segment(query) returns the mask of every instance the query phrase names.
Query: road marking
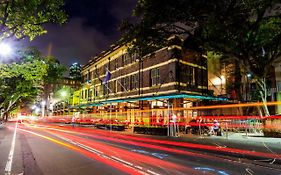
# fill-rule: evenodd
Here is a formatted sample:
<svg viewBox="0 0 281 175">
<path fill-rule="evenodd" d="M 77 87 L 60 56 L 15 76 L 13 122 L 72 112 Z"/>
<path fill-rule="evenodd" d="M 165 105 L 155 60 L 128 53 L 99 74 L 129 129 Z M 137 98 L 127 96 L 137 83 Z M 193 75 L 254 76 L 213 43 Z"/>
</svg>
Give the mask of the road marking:
<svg viewBox="0 0 281 175">
<path fill-rule="evenodd" d="M 152 153 L 144 150 L 140 150 L 134 149 L 130 151 L 135 152 L 143 154 L 150 155 L 156 157 L 160 159 L 163 159 L 169 156 L 168 154 L 157 153 L 153 152 Z"/>
<path fill-rule="evenodd" d="M 280 158 L 280 156 L 269 148 L 265 143 L 264 141 L 263 143 L 264 147 L 270 151 L 270 152 L 274 154 L 279 158 Z M 275 157 L 272 162 L 268 163 L 270 164 L 274 164 L 274 163 L 276 159 Z"/>
<path fill-rule="evenodd" d="M 56 137 L 57 137 L 72 144 L 84 149 L 90 152 L 98 155 L 107 159 L 119 162 L 119 163 L 123 163 L 123 165 L 128 167 L 133 168 L 138 172 L 145 175 L 149 175 L 148 172 L 149 174 L 156 175 L 161 175 L 155 172 L 150 170 L 145 170 L 147 171 L 145 173 L 145 171 L 144 168 L 139 166 L 135 165 L 134 164 L 119 158 L 114 156 L 109 156 L 104 153 L 103 152 L 90 147 L 86 145 L 80 143 L 76 141 L 74 141 L 70 139 L 56 135 Z"/>
<path fill-rule="evenodd" d="M 5 167 L 5 175 L 10 175 L 11 173 L 13 158 L 15 145 L 16 139 L 16 135 L 18 122 L 16 122 L 14 132 L 12 141 L 11 146 L 10 152 L 9 153 L 8 160 Z"/>
<path fill-rule="evenodd" d="M 220 170 L 217 170 L 213 168 L 205 167 L 195 167 L 194 169 L 199 171 L 203 171 L 204 174 L 210 172 L 212 175 L 213 173 L 212 172 L 216 173 L 217 174 L 226 175 L 230 175 L 224 171 Z"/>
<path fill-rule="evenodd" d="M 248 174 L 253 175 L 254 173 L 254 171 L 249 168 L 247 168 L 245 169 Z"/>
<path fill-rule="evenodd" d="M 112 156 L 110 157 L 119 161 L 128 165 L 133 166 L 133 164 L 122 159 L 118 158 L 114 156 Z"/>
<path fill-rule="evenodd" d="M 149 170 L 146 171 L 154 175 L 161 175 L 153 171 Z"/>
<path fill-rule="evenodd" d="M 56 135 L 56 137 L 57 137 L 72 144 L 73 144 L 82 148 L 93 153 L 100 154 L 104 154 L 103 152 L 96 149 L 90 147 L 86 145 L 82 144 L 78 142 L 73 141 L 70 139 Z"/>
</svg>

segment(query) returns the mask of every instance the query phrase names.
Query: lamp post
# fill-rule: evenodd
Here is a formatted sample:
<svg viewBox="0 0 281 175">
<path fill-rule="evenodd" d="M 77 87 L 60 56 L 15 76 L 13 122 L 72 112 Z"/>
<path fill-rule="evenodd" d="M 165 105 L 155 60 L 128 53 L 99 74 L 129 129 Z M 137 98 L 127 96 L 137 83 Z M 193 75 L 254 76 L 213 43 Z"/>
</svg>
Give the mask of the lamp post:
<svg viewBox="0 0 281 175">
<path fill-rule="evenodd" d="M 246 96 L 245 100 L 247 101 L 250 100 L 250 94 L 249 96 L 250 90 L 249 85 L 250 87 L 250 82 L 249 82 L 252 76 L 250 73 L 247 73 L 246 77 L 246 81 L 245 86 Z"/>
<path fill-rule="evenodd" d="M 41 102 L 42 113 L 42 117 L 46 116 L 45 115 L 45 106 L 46 102 L 44 101 Z"/>
</svg>

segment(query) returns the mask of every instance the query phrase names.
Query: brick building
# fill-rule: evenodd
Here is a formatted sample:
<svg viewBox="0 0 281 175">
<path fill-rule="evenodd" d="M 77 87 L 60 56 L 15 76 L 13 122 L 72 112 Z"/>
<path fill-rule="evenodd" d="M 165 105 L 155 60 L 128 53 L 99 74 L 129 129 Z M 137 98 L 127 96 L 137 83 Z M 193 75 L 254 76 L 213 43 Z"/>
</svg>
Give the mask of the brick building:
<svg viewBox="0 0 281 175">
<path fill-rule="evenodd" d="M 110 109 L 114 111 L 123 111 L 129 109 L 141 109 L 168 108 L 168 103 L 173 107 L 183 107 L 193 105 L 203 99 L 212 100 L 222 100 L 222 98 L 213 97 L 208 90 L 207 61 L 203 56 L 186 48 L 181 47 L 182 43 L 175 45 L 171 45 L 156 51 L 141 58 L 134 54 L 128 54 L 128 45 L 112 45 L 110 49 L 91 59 L 88 64 L 82 67 L 82 72 L 83 86 L 80 90 L 80 96 L 79 107 L 83 107 L 88 108 L 88 112 L 96 112 L 102 110 Z"/>
</svg>

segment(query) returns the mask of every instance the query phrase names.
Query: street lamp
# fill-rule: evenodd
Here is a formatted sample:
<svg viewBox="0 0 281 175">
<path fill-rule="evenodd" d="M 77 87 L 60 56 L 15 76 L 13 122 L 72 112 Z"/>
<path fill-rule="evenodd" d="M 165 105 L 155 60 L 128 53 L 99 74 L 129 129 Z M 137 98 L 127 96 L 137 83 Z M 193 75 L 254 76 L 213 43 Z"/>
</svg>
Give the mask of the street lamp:
<svg viewBox="0 0 281 175">
<path fill-rule="evenodd" d="M 63 98 L 67 96 L 67 92 L 66 91 L 62 91 L 61 94 L 61 95 Z"/>
<path fill-rule="evenodd" d="M 0 53 L 2 56 L 6 56 L 10 55 L 12 50 L 9 44 L 5 43 L 1 43 L 0 46 Z"/>
</svg>

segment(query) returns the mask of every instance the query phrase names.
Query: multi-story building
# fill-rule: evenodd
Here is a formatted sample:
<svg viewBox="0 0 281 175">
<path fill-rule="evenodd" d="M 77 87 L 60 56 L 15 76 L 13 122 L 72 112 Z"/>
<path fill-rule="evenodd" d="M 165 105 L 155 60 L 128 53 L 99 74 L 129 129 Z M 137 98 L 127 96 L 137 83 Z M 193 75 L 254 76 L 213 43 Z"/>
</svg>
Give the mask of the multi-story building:
<svg viewBox="0 0 281 175">
<path fill-rule="evenodd" d="M 169 103 L 173 107 L 183 107 L 192 105 L 193 102 L 198 102 L 203 99 L 214 100 L 225 100 L 222 98 L 213 97 L 208 90 L 207 61 L 202 55 L 182 46 L 181 40 L 177 45 L 170 45 L 145 56 L 141 57 L 135 54 L 128 53 L 128 45 L 112 45 L 110 49 L 101 53 L 100 55 L 92 58 L 87 65 L 83 66 L 82 73 L 83 86 L 80 90 L 80 107 L 84 107 L 88 108 L 90 112 L 109 109 L 117 111 L 123 111 L 129 109 L 142 109 L 167 108 Z M 174 40 L 180 40 L 175 37 Z"/>
<path fill-rule="evenodd" d="M 78 63 L 74 63 L 70 66 L 69 71 L 69 78 L 72 79 L 77 80 L 81 80 L 81 74 L 82 66 Z"/>
</svg>

